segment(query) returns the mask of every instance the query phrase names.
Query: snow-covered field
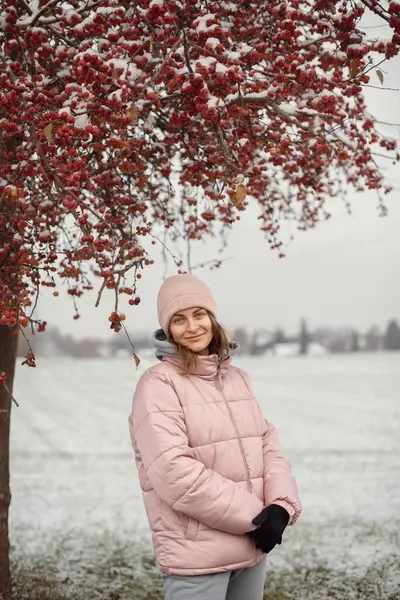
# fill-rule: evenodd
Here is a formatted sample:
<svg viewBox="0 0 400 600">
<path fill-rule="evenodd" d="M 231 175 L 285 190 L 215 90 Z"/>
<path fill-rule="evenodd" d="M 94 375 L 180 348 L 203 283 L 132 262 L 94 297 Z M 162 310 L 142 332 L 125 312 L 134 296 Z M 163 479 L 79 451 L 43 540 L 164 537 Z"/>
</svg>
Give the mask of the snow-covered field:
<svg viewBox="0 0 400 600">
<path fill-rule="evenodd" d="M 297 477 L 304 507 L 303 516 L 297 526 L 287 532 L 283 545 L 270 556 L 274 566 L 307 565 L 323 560 L 334 567 L 340 566 L 354 572 L 388 556 L 400 554 L 400 354 L 373 354 L 309 357 L 238 359 L 238 364 L 252 374 L 259 401 L 267 418 L 277 426 L 284 447 Z M 18 367 L 15 392 L 21 407 L 12 411 L 12 487 L 11 534 L 15 552 L 49 554 L 71 565 L 97 553 L 107 539 L 113 544 L 117 540 L 138 556 L 138 549 L 149 549 L 150 539 L 131 449 L 127 422 L 135 381 L 148 364 L 147 360 L 136 372 L 133 361 L 126 358 L 110 361 L 56 359 L 40 360 L 37 370 Z"/>
</svg>

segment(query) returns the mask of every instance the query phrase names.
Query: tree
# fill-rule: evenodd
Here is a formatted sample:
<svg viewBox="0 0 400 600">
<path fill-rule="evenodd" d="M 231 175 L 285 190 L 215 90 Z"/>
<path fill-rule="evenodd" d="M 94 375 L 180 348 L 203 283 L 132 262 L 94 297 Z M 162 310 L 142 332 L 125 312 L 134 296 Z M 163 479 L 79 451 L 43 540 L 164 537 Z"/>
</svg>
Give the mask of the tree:
<svg viewBox="0 0 400 600">
<path fill-rule="evenodd" d="M 306 321 L 303 319 L 301 322 L 300 340 L 299 349 L 299 353 L 305 356 L 308 352 L 308 347 L 310 342 L 310 338 L 307 327 Z"/>
<path fill-rule="evenodd" d="M 0 362 L 2 373 L 0 370 L 0 598 L 7 600 L 11 597 L 11 583 L 9 562 L 8 558 L 9 550 L 8 521 L 8 509 L 11 498 L 9 484 L 9 440 L 11 405 L 11 398 L 15 367 L 15 360 L 17 348 L 17 338 L 14 334 L 15 330 L 0 324 Z"/>
<path fill-rule="evenodd" d="M 274 344 L 282 344 L 288 341 L 284 330 L 282 327 L 277 327 L 274 332 L 273 336 Z"/>
<path fill-rule="evenodd" d="M 93 286 L 93 277 L 101 280 L 97 304 L 105 288 L 115 292 L 115 309 L 110 316 L 111 328 L 120 331 L 125 317 L 119 312 L 119 296 L 127 293 L 133 306 L 139 302 L 137 283 L 143 268 L 153 263 L 145 241 L 160 242 L 167 248 L 175 239 L 196 240 L 231 228 L 247 205 L 246 194 L 259 203 L 260 225 L 272 247 L 280 252 L 279 218 L 294 218 L 304 230 L 328 215 L 323 203 L 329 196 L 342 196 L 349 183 L 358 190 L 376 189 L 380 196 L 387 190 L 375 158 L 375 147 L 394 153 L 395 143 L 382 137 L 366 109 L 362 91 L 375 67 L 372 53 L 381 54 L 383 62 L 398 53 L 400 38 L 400 3 L 365 0 L 359 3 L 303 0 L 240 0 L 226 3 L 182 0 L 69 0 L 67 4 L 48 0 L 3 0 L 0 11 L 0 331 L 0 378 L 0 435 L 8 441 L 16 330 L 44 330 L 47 324 L 34 316 L 41 285 L 56 288 L 60 279 L 66 282 L 68 294 L 75 300 Z M 368 9 L 377 15 L 394 30 L 388 40 L 368 40 L 357 25 Z M 9 600 L 11 586 L 8 574 L 8 541 L 0 542 L 1 597 Z M 0 511 L 3 527 L 7 520 L 9 496 L 8 469 L 0 473 Z M 3 444 L 1 461 L 8 465 L 8 446 Z M 24 363 L 35 366 L 34 354 L 28 351 Z"/>
<path fill-rule="evenodd" d="M 377 326 L 373 326 L 368 329 L 365 335 L 365 349 L 368 351 L 377 351 L 381 348 L 382 338 L 381 334 Z"/>
<path fill-rule="evenodd" d="M 350 348 L 350 352 L 359 352 L 360 348 L 360 344 L 359 333 L 355 328 L 351 332 Z"/>
<path fill-rule="evenodd" d="M 400 329 L 398 324 L 396 320 L 391 320 L 388 324 L 387 328 L 384 335 L 383 344 L 384 349 L 391 351 L 396 350 L 400 350 Z"/>
</svg>

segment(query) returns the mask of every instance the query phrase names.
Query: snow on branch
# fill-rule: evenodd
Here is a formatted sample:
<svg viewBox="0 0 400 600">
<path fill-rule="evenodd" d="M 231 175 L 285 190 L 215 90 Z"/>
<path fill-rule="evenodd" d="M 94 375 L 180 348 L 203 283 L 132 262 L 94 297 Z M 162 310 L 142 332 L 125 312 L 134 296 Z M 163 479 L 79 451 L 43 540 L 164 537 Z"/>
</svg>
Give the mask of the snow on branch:
<svg viewBox="0 0 400 600">
<path fill-rule="evenodd" d="M 4 0 L 0 9 L 0 325 L 45 328 L 33 317 L 41 286 L 52 288 L 57 298 L 57 278 L 64 281 L 79 318 L 78 300 L 98 282 L 98 301 L 108 289 L 115 297 L 109 326 L 116 331 L 123 328 L 124 317 L 119 302 L 124 295 L 132 308 L 140 302 L 138 283 L 153 261 L 147 240 L 166 245 L 182 238 L 191 243 L 231 229 L 252 200 L 260 205 L 260 224 L 272 249 L 280 249 L 278 220 L 295 214 L 300 228 L 313 227 L 325 214 L 324 201 L 338 192 L 338 184 L 385 193 L 389 191 L 375 159 L 376 153 L 396 159 L 396 142 L 383 136 L 365 107 L 364 86 L 369 84 L 370 71 L 379 66 L 375 53 L 385 62 L 398 54 L 400 46 L 400 3 L 348 2 L 345 12 L 336 3 L 316 3 L 311 0 L 250 0 L 246 2 L 195 3 L 170 0 L 122 3 L 115 0 L 77 0 L 72 3 Z M 391 35 L 371 40 L 358 28 L 365 11 L 372 11 L 390 27 Z M 190 270 L 190 264 L 182 265 L 180 256 L 174 264 Z"/>
</svg>

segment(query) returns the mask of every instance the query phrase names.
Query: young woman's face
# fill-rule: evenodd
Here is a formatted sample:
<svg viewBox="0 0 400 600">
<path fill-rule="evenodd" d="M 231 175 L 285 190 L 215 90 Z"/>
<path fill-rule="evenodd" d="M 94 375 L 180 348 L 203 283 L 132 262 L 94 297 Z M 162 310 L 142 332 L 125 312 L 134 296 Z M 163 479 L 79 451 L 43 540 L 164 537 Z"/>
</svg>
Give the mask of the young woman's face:
<svg viewBox="0 0 400 600">
<path fill-rule="evenodd" d="M 172 317 L 169 328 L 171 335 L 176 343 L 186 347 L 196 354 L 207 355 L 209 346 L 213 337 L 212 324 L 207 311 L 202 308 L 190 308 L 178 312 Z"/>
</svg>

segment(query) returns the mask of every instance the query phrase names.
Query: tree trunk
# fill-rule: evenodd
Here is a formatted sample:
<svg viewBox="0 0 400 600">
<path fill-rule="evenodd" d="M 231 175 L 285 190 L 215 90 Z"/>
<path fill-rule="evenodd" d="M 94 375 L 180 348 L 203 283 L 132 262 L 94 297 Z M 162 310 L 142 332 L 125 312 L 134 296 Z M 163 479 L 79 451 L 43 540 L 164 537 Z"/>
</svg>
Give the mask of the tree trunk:
<svg viewBox="0 0 400 600">
<path fill-rule="evenodd" d="M 12 591 L 9 552 L 8 516 L 11 497 L 10 489 L 9 470 L 10 415 L 12 402 L 10 394 L 12 391 L 15 367 L 17 346 L 17 336 L 13 335 L 13 331 L 8 327 L 0 325 L 0 370 L 6 373 L 6 380 L 7 390 L 4 384 L 0 383 L 0 600 L 11 600 Z"/>
</svg>

